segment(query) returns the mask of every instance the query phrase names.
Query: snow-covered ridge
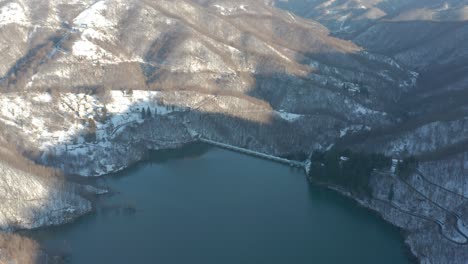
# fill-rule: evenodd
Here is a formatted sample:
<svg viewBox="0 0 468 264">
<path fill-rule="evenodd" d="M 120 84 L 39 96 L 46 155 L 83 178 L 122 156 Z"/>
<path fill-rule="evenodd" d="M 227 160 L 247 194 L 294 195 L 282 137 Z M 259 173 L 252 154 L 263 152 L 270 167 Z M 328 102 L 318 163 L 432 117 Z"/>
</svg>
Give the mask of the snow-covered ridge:
<svg viewBox="0 0 468 264">
<path fill-rule="evenodd" d="M 340 138 L 345 136 L 349 134 L 350 133 L 366 131 L 370 131 L 372 129 L 368 126 L 362 125 L 354 125 L 350 126 L 340 130 Z"/>
<path fill-rule="evenodd" d="M 98 60 L 103 63 L 112 63 L 116 61 L 116 58 L 110 53 L 106 51 L 89 40 L 85 37 L 80 40 L 74 43 L 73 48 L 73 55 L 81 59 L 84 59 L 98 61 Z"/>
</svg>

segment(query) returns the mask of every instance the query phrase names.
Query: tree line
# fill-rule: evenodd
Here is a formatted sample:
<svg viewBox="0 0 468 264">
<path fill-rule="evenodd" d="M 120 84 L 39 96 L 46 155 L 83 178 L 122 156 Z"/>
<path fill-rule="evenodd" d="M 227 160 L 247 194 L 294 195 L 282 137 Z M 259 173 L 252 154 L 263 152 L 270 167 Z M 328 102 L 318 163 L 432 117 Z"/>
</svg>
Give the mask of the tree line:
<svg viewBox="0 0 468 264">
<path fill-rule="evenodd" d="M 372 193 L 369 184 L 370 178 L 374 170 L 390 168 L 393 159 L 382 154 L 373 153 L 355 152 L 348 149 L 344 150 L 337 150 L 333 149 L 326 152 L 315 151 L 311 156 L 311 160 L 313 164 L 310 177 L 316 180 L 327 183 L 335 184 L 344 188 L 356 195 L 363 196 L 368 196 Z"/>
<path fill-rule="evenodd" d="M 148 106 L 146 109 L 143 107 L 142 106 L 141 114 L 141 118 L 144 119 L 148 119 L 152 117 L 153 117 L 152 113 L 150 108 Z M 157 110 L 155 110 L 155 115 L 157 115 Z"/>
<path fill-rule="evenodd" d="M 311 156 L 312 166 L 309 177 L 313 180 L 326 183 L 338 185 L 344 188 L 354 194 L 360 196 L 370 196 L 372 191 L 369 184 L 373 171 L 389 169 L 392 165 L 392 158 L 380 153 L 376 153 L 354 152 L 348 149 L 343 150 L 333 149 L 325 152 L 315 151 Z M 418 161 L 413 155 L 398 162 L 396 169 L 397 176 L 405 177 L 411 174 L 418 167 Z"/>
</svg>

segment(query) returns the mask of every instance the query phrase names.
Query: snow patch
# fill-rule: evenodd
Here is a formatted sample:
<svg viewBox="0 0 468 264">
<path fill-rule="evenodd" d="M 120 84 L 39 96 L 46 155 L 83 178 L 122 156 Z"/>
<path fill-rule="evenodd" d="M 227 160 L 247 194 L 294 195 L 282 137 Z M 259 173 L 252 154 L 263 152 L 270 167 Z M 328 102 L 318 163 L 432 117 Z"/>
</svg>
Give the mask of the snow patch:
<svg viewBox="0 0 468 264">
<path fill-rule="evenodd" d="M 292 113 L 288 113 L 283 111 L 277 111 L 276 114 L 281 118 L 289 122 L 293 122 L 301 118 L 303 116 L 301 115 Z"/>
<path fill-rule="evenodd" d="M 116 58 L 110 53 L 96 45 L 87 39 L 83 38 L 75 42 L 72 49 L 73 55 L 81 59 L 92 60 L 100 61 L 99 62 L 108 64 L 121 62 L 118 58 Z"/>
<path fill-rule="evenodd" d="M 83 31 L 82 37 L 88 39 L 96 39 L 104 41 L 111 41 L 112 39 L 111 37 L 103 33 L 92 28 L 88 28 Z"/>
<path fill-rule="evenodd" d="M 362 115 L 371 115 L 380 114 L 385 115 L 385 113 L 380 112 L 373 110 L 370 109 L 358 104 L 354 109 L 353 111 L 355 114 Z"/>
<path fill-rule="evenodd" d="M 372 129 L 368 126 L 362 125 L 353 125 L 351 126 L 350 126 L 340 130 L 340 138 L 345 136 L 349 133 L 351 132 L 351 133 L 363 131 L 369 131 Z"/>
<path fill-rule="evenodd" d="M 2 25 L 14 23 L 22 25 L 29 25 L 29 21 L 26 14 L 26 10 L 19 4 L 15 2 L 11 2 L 5 6 L 0 9 L 0 25 Z"/>
<path fill-rule="evenodd" d="M 322 7 L 329 7 L 337 1 L 335 0 L 330 0 L 320 5 Z"/>
<path fill-rule="evenodd" d="M 52 101 L 52 98 L 50 94 L 48 93 L 43 93 L 38 95 L 34 97 L 33 96 L 33 100 L 37 102 L 48 103 Z"/>
<path fill-rule="evenodd" d="M 219 10 L 220 13 L 225 16 L 227 15 L 231 15 L 240 11 L 247 11 L 247 5 L 232 6 L 228 7 L 219 5 L 220 4 L 215 4 L 214 7 Z"/>
<path fill-rule="evenodd" d="M 103 14 L 107 8 L 106 1 L 98 1 L 89 8 L 84 11 L 77 16 L 74 20 L 74 24 L 80 27 L 84 28 L 91 27 L 99 28 L 110 27 L 114 24 L 103 15 Z"/>
</svg>

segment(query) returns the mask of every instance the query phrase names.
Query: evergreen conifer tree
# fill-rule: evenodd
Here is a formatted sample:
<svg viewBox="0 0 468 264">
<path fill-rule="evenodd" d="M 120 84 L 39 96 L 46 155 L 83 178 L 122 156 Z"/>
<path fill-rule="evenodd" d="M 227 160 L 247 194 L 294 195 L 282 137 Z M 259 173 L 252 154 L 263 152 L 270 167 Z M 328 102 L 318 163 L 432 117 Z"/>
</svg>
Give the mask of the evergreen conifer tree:
<svg viewBox="0 0 468 264">
<path fill-rule="evenodd" d="M 146 113 L 146 118 L 151 118 L 152 116 L 151 109 L 148 107 L 147 106 Z"/>
</svg>

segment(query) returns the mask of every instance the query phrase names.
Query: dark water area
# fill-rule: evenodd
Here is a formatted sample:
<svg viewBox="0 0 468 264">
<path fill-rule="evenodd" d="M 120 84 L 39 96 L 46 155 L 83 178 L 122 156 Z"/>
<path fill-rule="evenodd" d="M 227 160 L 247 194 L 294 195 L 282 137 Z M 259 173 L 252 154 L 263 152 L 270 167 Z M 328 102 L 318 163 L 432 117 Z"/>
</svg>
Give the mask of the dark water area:
<svg viewBox="0 0 468 264">
<path fill-rule="evenodd" d="M 121 173 L 97 179 L 98 184 L 109 186 L 116 193 L 97 199 L 95 213 L 85 216 L 70 224 L 35 231 L 30 234 L 46 248 L 69 253 L 69 263 L 79 264 L 102 263 L 159 263 L 166 264 L 201 263 L 205 264 L 240 263 L 295 263 L 328 263 L 391 264 L 408 263 L 402 239 L 397 229 L 386 223 L 374 214 L 332 191 L 309 184 L 303 171 L 272 162 L 198 144 L 177 150 L 154 153 L 149 160 Z"/>
</svg>

